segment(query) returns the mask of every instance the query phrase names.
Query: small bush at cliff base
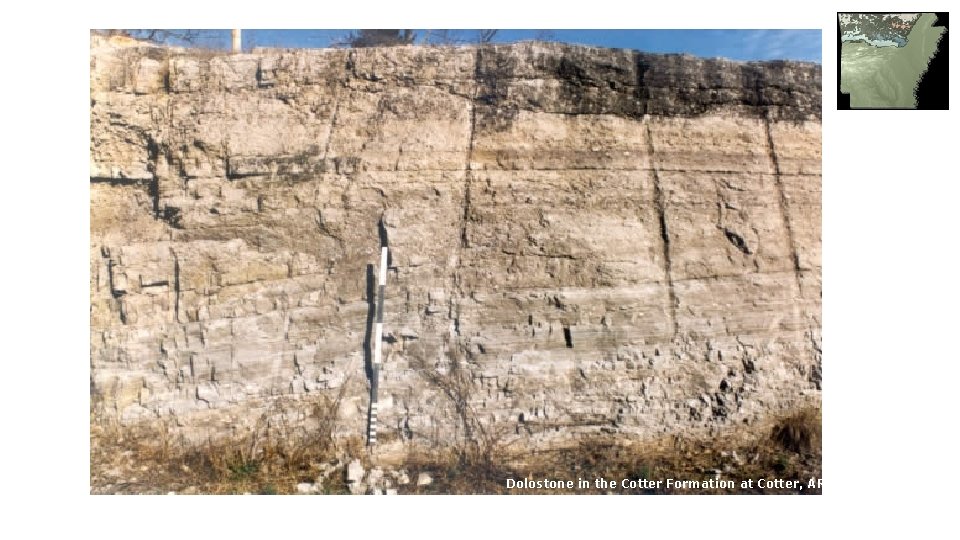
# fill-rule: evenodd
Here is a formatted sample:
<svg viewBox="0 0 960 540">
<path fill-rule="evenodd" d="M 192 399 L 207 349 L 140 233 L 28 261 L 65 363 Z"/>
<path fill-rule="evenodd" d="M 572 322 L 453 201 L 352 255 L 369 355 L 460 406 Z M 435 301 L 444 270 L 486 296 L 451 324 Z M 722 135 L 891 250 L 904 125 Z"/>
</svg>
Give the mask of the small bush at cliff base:
<svg viewBox="0 0 960 540">
<path fill-rule="evenodd" d="M 805 409 L 782 419 L 772 429 L 772 439 L 786 450 L 796 453 L 809 453 L 820 449 L 822 428 L 822 419 L 818 410 Z"/>
</svg>

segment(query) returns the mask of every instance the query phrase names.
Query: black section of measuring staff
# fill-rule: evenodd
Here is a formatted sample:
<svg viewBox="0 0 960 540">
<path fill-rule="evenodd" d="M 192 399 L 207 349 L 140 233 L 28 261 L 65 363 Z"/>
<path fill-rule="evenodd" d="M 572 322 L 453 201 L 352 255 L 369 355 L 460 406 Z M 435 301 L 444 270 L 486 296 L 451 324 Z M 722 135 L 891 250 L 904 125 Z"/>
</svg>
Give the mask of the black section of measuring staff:
<svg viewBox="0 0 960 540">
<path fill-rule="evenodd" d="M 377 320 L 375 321 L 382 324 L 383 320 L 383 310 L 384 298 L 385 284 L 380 284 L 378 290 Z"/>
</svg>

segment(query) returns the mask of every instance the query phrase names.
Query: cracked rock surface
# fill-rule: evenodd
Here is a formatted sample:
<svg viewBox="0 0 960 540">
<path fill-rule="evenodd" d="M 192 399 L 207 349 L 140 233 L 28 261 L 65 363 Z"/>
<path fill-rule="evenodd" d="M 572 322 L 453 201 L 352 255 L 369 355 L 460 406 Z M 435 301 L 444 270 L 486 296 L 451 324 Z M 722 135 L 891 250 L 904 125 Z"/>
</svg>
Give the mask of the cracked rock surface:
<svg viewBox="0 0 960 540">
<path fill-rule="evenodd" d="M 364 435 L 369 401 L 370 324 L 380 246 L 389 244 L 391 260 L 386 291 L 379 417 L 381 434 L 445 444 L 477 427 L 534 443 L 604 431 L 649 438 L 667 433 L 708 433 L 820 400 L 821 259 L 821 74 L 819 65 L 788 62 L 752 63 L 545 43 L 449 48 L 402 47 L 369 49 L 263 50 L 248 54 L 216 54 L 145 46 L 119 47 L 95 37 L 91 49 L 91 390 L 98 415 L 131 424 L 167 417 L 191 440 L 234 433 L 252 425 L 277 399 L 306 400 L 319 395 L 339 397 L 336 435 Z"/>
</svg>

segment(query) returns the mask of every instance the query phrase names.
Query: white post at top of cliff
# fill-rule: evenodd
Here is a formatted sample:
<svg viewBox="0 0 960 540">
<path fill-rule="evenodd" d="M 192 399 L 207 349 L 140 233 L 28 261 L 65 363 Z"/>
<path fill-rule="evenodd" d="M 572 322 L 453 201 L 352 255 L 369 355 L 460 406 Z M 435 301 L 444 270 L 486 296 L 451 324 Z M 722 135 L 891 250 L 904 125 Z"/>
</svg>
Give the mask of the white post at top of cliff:
<svg viewBox="0 0 960 540">
<path fill-rule="evenodd" d="M 232 46 L 232 50 L 234 53 L 238 53 L 242 51 L 241 42 L 241 29 L 231 29 Z"/>
</svg>

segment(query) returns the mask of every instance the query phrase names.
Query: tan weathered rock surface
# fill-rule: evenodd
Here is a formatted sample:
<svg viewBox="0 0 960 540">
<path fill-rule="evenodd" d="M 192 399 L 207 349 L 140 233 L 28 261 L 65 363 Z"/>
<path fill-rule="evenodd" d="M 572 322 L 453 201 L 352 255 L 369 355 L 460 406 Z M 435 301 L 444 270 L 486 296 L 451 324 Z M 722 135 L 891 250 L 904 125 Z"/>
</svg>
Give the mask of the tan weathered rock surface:
<svg viewBox="0 0 960 540">
<path fill-rule="evenodd" d="M 232 55 L 143 47 L 114 47 L 96 41 L 91 50 L 91 387 L 99 417 L 133 423 L 168 417 L 192 440 L 242 431 L 280 398 L 341 397 L 336 434 L 362 436 L 366 429 L 370 385 L 366 369 L 374 273 L 382 240 L 391 248 L 380 399 L 380 433 L 427 442 L 452 443 L 467 421 L 510 436 L 538 441 L 604 430 L 644 437 L 677 432 L 704 433 L 820 401 L 820 66 L 800 63 L 744 63 L 541 43 L 475 48 L 401 48 L 341 50 L 269 50 Z"/>
</svg>

